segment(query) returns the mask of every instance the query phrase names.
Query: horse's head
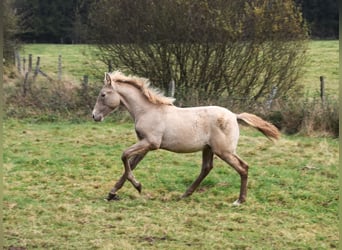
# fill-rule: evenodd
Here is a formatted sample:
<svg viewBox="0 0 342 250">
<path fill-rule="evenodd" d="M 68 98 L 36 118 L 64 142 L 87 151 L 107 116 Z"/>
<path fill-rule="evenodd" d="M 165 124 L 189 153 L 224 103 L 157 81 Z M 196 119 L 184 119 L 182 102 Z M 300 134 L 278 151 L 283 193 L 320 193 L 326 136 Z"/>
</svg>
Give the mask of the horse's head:
<svg viewBox="0 0 342 250">
<path fill-rule="evenodd" d="M 102 121 L 104 118 L 106 116 L 117 108 L 120 104 L 120 97 L 118 93 L 115 88 L 115 86 L 112 82 L 111 76 L 107 73 L 106 72 L 104 81 L 104 85 L 100 92 L 96 103 L 92 112 L 93 119 L 96 121 Z"/>
</svg>

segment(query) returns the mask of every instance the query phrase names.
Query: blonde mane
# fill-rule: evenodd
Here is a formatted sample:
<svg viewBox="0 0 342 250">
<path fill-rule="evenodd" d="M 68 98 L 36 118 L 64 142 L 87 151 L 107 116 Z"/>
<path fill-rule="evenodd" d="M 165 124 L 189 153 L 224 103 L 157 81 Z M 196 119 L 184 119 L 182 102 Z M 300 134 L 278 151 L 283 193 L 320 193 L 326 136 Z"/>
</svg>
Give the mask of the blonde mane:
<svg viewBox="0 0 342 250">
<path fill-rule="evenodd" d="M 175 99 L 173 98 L 164 96 L 160 91 L 154 88 L 150 87 L 150 83 L 149 79 L 145 78 L 141 78 L 134 76 L 127 76 L 122 73 L 123 72 L 117 71 L 113 71 L 115 72 L 110 73 L 111 78 L 113 82 L 118 82 L 127 83 L 132 85 L 141 91 L 141 92 L 151 103 L 156 104 L 173 105 L 173 103 Z"/>
</svg>

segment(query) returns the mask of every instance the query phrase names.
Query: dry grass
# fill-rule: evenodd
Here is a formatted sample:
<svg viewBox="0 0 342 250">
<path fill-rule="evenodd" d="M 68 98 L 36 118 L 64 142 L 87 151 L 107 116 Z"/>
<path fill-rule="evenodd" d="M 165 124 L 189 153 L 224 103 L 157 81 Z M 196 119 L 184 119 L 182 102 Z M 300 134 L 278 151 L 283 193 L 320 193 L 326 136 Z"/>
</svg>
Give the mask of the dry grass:
<svg viewBox="0 0 342 250">
<path fill-rule="evenodd" d="M 306 249 L 326 249 L 337 248 L 338 240 L 337 228 L 338 180 L 338 141 L 326 138 L 309 138 L 297 136 L 284 136 L 274 145 L 259 133 L 249 129 L 243 129 L 238 151 L 239 155 L 251 165 L 248 202 L 237 208 L 230 204 L 238 197 L 239 177 L 233 170 L 218 159 L 214 160 L 215 168 L 190 198 L 178 201 L 179 197 L 199 173 L 200 154 L 176 154 L 163 151 L 150 152 L 135 171 L 135 175 L 144 187 L 141 195 L 127 182 L 120 192 L 121 201 L 108 203 L 103 200 L 115 180 L 121 175 L 123 168 L 120 159 L 121 151 L 135 141 L 133 125 L 129 123 L 113 124 L 108 121 L 100 124 L 91 123 L 75 124 L 65 122 L 51 123 L 31 123 L 23 121 L 7 120 L 4 126 L 4 229 L 5 247 L 13 246 L 31 249 Z"/>
</svg>

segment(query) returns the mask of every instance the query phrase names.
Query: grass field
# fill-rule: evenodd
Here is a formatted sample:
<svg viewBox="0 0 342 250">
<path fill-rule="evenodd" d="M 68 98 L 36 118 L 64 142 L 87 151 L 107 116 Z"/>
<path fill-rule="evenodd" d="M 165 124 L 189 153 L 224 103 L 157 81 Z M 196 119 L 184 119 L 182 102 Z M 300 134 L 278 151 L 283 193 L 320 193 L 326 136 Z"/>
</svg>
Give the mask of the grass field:
<svg viewBox="0 0 342 250">
<path fill-rule="evenodd" d="M 84 75 L 88 75 L 91 81 L 102 81 L 102 79 L 97 79 L 95 75 L 99 75 L 103 76 L 103 72 L 108 71 L 108 68 L 101 62 L 93 59 L 93 55 L 94 47 L 87 45 L 75 45 L 53 44 L 27 44 L 22 47 L 21 56 L 22 57 L 27 59 L 29 54 L 32 54 L 33 60 L 33 65 L 35 65 L 38 55 L 41 59 L 40 60 L 41 70 L 53 78 L 57 79 L 58 65 L 58 56 L 62 55 L 62 75 L 63 79 L 67 79 L 76 82 L 81 82 Z"/>
<path fill-rule="evenodd" d="M 304 67 L 304 74 L 301 80 L 309 91 L 318 94 L 320 90 L 320 83 L 319 76 L 325 76 L 326 91 L 328 95 L 337 97 L 339 89 L 339 41 L 337 40 L 335 41 L 312 41 L 309 43 L 309 47 L 307 56 L 308 60 Z"/>
<path fill-rule="evenodd" d="M 201 158 L 200 153 L 190 154 L 176 154 L 163 151 L 150 152 L 135 171 L 135 177 L 144 185 L 141 196 L 128 182 L 120 191 L 121 201 L 106 203 L 103 199 L 124 170 L 120 158 L 122 150 L 136 141 L 132 123 L 106 121 L 102 123 L 85 122 L 80 124 L 68 122 L 46 123 L 35 123 L 26 121 L 6 120 L 4 126 L 4 235 L 6 247 L 22 247 L 19 249 L 331 249 L 338 248 L 338 151 L 338 140 L 326 138 L 310 138 L 295 136 L 285 136 L 274 144 L 254 130 L 243 128 L 238 150 L 239 155 L 250 164 L 249 194 L 247 202 L 238 208 L 230 204 L 237 198 L 239 190 L 239 175 L 219 159 L 215 159 L 213 170 L 194 194 L 185 200 L 177 200 L 199 173 Z"/>
<path fill-rule="evenodd" d="M 122 175 L 123 167 L 120 159 L 122 151 L 136 141 L 133 124 L 116 118 L 100 123 L 75 119 L 71 121 L 61 120 L 47 122 L 37 118 L 21 120 L 6 118 L 4 122 L 3 168 L 4 178 L 3 220 L 5 249 L 115 249 L 318 249 L 338 249 L 338 230 L 339 177 L 338 156 L 339 149 L 338 140 L 326 137 L 283 136 L 278 142 L 272 143 L 257 131 L 242 127 L 238 153 L 250 165 L 247 203 L 235 208 L 230 204 L 238 198 L 240 183 L 238 173 L 215 157 L 213 170 L 193 195 L 186 199 L 178 199 L 200 172 L 201 153 L 189 154 L 176 154 L 165 151 L 157 151 L 149 153 L 134 172 L 136 177 L 143 185 L 142 194 L 138 194 L 129 182 L 119 192 L 121 201 L 105 203 L 104 199 L 114 183 Z M 33 54 L 35 64 L 35 56 L 41 56 L 41 70 L 56 78 L 58 55 L 62 54 L 63 66 L 63 78 L 79 83 L 85 73 L 90 76 L 90 81 L 102 81 L 103 73 L 107 68 L 100 62 L 91 60 L 90 54 L 93 48 L 85 45 L 61 45 L 33 44 L 24 46 L 21 57 Z M 327 94 L 338 97 L 338 41 L 310 41 L 305 73 L 301 79 L 310 95 L 319 94 L 319 76 L 325 75 Z"/>
<path fill-rule="evenodd" d="M 76 82 L 80 82 L 84 74 L 89 75 L 90 81 L 102 81 L 103 72 L 109 70 L 102 62 L 92 59 L 91 55 L 96 54 L 93 47 L 86 45 L 67 45 L 45 44 L 29 44 L 22 47 L 21 57 L 28 58 L 28 54 L 32 54 L 34 63 L 37 56 L 41 56 L 41 69 L 46 73 L 56 78 L 57 70 L 58 55 L 62 55 L 63 77 Z M 319 95 L 320 87 L 320 82 L 319 77 L 324 75 L 326 84 L 326 94 L 338 97 L 339 75 L 338 69 L 339 61 L 338 57 L 339 53 L 339 40 L 333 40 L 331 41 L 310 41 L 307 56 L 307 61 L 304 67 L 304 73 L 299 81 L 306 87 L 306 91 L 312 94 Z"/>
</svg>

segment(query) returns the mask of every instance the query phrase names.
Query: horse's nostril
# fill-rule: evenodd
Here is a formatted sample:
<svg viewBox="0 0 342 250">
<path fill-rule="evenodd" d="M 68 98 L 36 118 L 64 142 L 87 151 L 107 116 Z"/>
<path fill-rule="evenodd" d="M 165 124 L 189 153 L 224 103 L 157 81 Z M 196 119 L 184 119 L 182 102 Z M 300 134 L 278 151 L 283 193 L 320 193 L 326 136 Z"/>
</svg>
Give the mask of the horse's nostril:
<svg viewBox="0 0 342 250">
<path fill-rule="evenodd" d="M 103 116 L 101 115 L 92 114 L 92 117 L 94 121 L 98 122 L 103 120 Z"/>
</svg>

